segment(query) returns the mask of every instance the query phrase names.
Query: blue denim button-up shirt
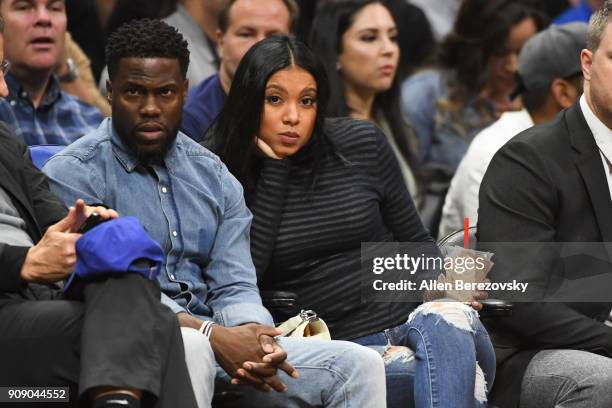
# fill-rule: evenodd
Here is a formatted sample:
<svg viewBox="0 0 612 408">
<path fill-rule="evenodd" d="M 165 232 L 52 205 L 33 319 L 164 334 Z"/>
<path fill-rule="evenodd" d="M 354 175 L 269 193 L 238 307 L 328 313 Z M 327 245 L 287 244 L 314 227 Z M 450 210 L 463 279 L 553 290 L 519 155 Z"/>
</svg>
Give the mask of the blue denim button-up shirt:
<svg viewBox="0 0 612 408">
<path fill-rule="evenodd" d="M 78 140 L 48 161 L 43 170 L 50 178 L 52 191 L 61 196 L 67 205 L 72 205 L 76 199 L 82 198 L 87 202 L 102 202 L 117 210 L 122 215 L 137 216 L 150 234 L 164 249 L 166 257 L 159 279 L 164 295 L 161 300 L 176 313 L 187 310 L 191 313 L 205 319 L 213 318 L 224 325 L 231 326 L 252 322 L 272 324 L 272 317 L 262 305 L 256 283 L 256 275 L 250 253 L 249 231 L 252 216 L 244 201 L 242 188 L 218 157 L 180 132 L 175 143 L 164 158 L 164 165 L 153 165 L 146 170 L 129 151 L 113 129 L 111 119 L 105 119 L 98 129 Z"/>
</svg>

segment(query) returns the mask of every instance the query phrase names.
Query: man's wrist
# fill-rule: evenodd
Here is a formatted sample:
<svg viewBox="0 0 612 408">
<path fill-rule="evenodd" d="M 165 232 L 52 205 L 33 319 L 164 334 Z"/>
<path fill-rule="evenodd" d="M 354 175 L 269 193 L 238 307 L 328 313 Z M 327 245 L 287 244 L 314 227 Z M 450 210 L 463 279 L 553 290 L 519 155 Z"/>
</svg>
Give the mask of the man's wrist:
<svg viewBox="0 0 612 408">
<path fill-rule="evenodd" d="M 217 325 L 212 321 L 204 321 L 201 326 L 199 330 L 199 332 L 205 336 L 210 339 L 213 329 L 213 327 Z"/>
<path fill-rule="evenodd" d="M 211 320 L 202 320 L 195 317 L 185 312 L 181 312 L 176 315 L 180 326 L 193 328 L 197 330 L 208 338 L 210 338 L 213 331 L 213 327 L 218 328 L 219 326 Z"/>
<path fill-rule="evenodd" d="M 27 250 L 25 258 L 20 271 L 20 276 L 21 280 L 25 283 L 30 283 L 34 281 L 33 277 L 30 272 L 31 272 L 30 261 L 31 252 L 34 247 L 31 247 Z"/>
<path fill-rule="evenodd" d="M 65 68 L 62 73 L 58 75 L 59 82 L 74 82 L 78 77 L 78 69 L 75 62 L 72 58 L 67 58 L 64 64 Z"/>
<path fill-rule="evenodd" d="M 229 330 L 225 327 L 221 325 L 215 325 L 214 330 L 212 330 L 210 334 L 209 341 L 212 349 L 215 354 L 218 350 L 218 345 L 223 343 L 223 341 L 221 340 L 228 331 Z"/>
</svg>

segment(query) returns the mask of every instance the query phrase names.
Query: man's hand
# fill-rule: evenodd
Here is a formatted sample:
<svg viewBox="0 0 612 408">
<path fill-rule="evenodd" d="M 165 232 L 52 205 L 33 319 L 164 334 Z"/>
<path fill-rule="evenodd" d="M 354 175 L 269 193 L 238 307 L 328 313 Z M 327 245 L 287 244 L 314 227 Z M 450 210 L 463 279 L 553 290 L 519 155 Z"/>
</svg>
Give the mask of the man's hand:
<svg viewBox="0 0 612 408">
<path fill-rule="evenodd" d="M 76 262 L 76 253 L 75 244 L 82 234 L 71 233 L 71 229 L 75 222 L 77 216 L 76 209 L 72 207 L 64 218 L 57 223 L 49 227 L 40 241 L 28 250 L 24 263 L 21 270 L 21 277 L 24 282 L 52 283 L 64 279 L 70 275 Z"/>
<path fill-rule="evenodd" d="M 21 277 L 24 282 L 53 283 L 66 278 L 72 273 L 76 260 L 76 242 L 82 234 L 74 233 L 86 218 L 95 211 L 99 213 L 103 219 L 118 218 L 117 212 L 103 207 L 92 207 L 86 206 L 83 200 L 79 198 L 64 219 L 49 227 L 40 241 L 28 250 L 21 272 Z"/>
<path fill-rule="evenodd" d="M 263 356 L 261 364 L 251 360 L 243 363 L 244 370 L 241 369 L 237 370 L 237 377 L 235 383 L 242 383 L 241 379 L 248 373 L 255 374 L 257 377 L 262 378 L 269 377 L 276 374 L 276 370 L 279 368 L 294 378 L 298 378 L 299 376 L 297 370 L 290 364 L 286 361 L 287 355 L 285 351 L 280 346 L 273 337 L 266 335 L 260 335 L 260 344 L 263 352 L 267 354 Z M 244 369 L 248 371 L 245 374 Z"/>
<path fill-rule="evenodd" d="M 248 324 L 242 326 L 227 328 L 220 326 L 215 326 L 210 337 L 211 345 L 216 356 L 218 362 L 231 377 L 234 384 L 249 384 L 265 392 L 273 389 L 280 392 L 286 390 L 286 385 L 275 375 L 278 368 L 295 378 L 298 372 L 286 360 L 287 355 L 273 339 L 273 337 L 280 334 L 279 330 L 272 327 L 254 324 Z"/>
<path fill-rule="evenodd" d="M 109 209 L 102 207 L 93 207 L 85 205 L 84 200 L 78 199 L 75 203 L 74 207 L 70 207 L 75 209 L 75 217 L 73 223 L 70 227 L 70 232 L 76 232 L 83 222 L 94 212 L 98 213 L 103 220 L 113 219 L 118 218 L 118 214 L 115 210 Z"/>
<path fill-rule="evenodd" d="M 248 324 L 232 328 L 228 328 L 218 325 L 214 326 L 210 339 L 211 345 L 219 363 L 232 378 L 232 384 L 248 384 L 254 386 L 259 390 L 267 392 L 273 389 L 282 392 L 287 387 L 281 382 L 276 374 L 279 368 L 294 378 L 299 377 L 296 369 L 286 361 L 287 354 L 276 342 L 272 337 L 281 334 L 280 330 L 272 327 L 254 324 Z M 178 313 L 177 316 L 180 326 L 199 329 L 204 322 L 186 313 Z"/>
</svg>

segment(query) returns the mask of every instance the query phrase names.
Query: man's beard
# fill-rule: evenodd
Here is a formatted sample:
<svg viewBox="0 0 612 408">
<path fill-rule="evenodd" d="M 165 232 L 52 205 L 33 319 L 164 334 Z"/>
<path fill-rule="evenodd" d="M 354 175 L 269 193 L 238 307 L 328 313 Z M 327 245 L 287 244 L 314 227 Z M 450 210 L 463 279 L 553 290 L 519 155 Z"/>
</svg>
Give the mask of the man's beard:
<svg viewBox="0 0 612 408">
<path fill-rule="evenodd" d="M 130 140 L 124 140 L 125 143 L 130 150 L 135 156 L 139 164 L 144 166 L 158 164 L 163 164 L 165 158 L 168 152 L 172 147 L 177 137 L 178 130 L 170 131 L 170 136 L 162 141 L 162 143 L 157 149 L 150 149 L 144 148 L 134 141 L 137 139 L 133 136 L 128 139 Z"/>
</svg>

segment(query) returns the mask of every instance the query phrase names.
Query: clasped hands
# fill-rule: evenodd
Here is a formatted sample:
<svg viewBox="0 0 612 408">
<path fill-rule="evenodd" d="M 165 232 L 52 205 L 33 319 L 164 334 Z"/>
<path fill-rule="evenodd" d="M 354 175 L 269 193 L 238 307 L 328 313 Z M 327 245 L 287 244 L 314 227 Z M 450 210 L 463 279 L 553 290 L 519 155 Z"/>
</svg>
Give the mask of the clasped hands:
<svg viewBox="0 0 612 408">
<path fill-rule="evenodd" d="M 298 371 L 286 360 L 287 354 L 273 338 L 281 334 L 280 330 L 273 327 L 250 323 L 240 326 L 228 328 L 221 326 L 215 326 L 210 337 L 211 346 L 215 354 L 217 361 L 221 366 L 232 378 L 231 384 L 247 384 L 253 386 L 261 391 L 268 392 L 272 390 L 283 392 L 287 388 L 277 375 L 278 368 L 293 378 L 298 378 Z"/>
<path fill-rule="evenodd" d="M 21 277 L 24 282 L 53 283 L 66 278 L 71 274 L 76 263 L 76 241 L 83 235 L 76 232 L 80 226 L 93 212 L 97 212 L 104 220 L 118 218 L 118 212 L 102 207 L 93 207 L 85 205 L 84 200 L 78 199 L 64 218 L 48 228 L 39 242 L 28 250 L 21 272 Z"/>
</svg>

